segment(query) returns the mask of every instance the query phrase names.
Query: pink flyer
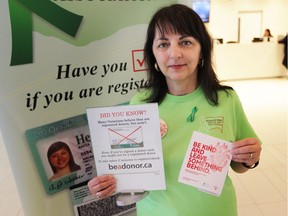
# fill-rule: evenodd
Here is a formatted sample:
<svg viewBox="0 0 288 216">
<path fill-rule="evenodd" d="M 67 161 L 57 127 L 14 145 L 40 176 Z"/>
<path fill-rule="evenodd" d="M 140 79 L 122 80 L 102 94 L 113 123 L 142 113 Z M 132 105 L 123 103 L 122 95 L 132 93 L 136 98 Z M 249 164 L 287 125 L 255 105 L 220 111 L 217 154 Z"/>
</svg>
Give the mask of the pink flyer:
<svg viewBox="0 0 288 216">
<path fill-rule="evenodd" d="M 198 188 L 198 189 L 216 196 L 220 196 L 222 191 L 223 187 L 229 168 L 232 157 L 231 151 L 232 147 L 232 143 L 204 134 L 195 131 L 193 134 L 184 159 L 182 165 L 179 176 L 178 181 L 182 183 L 190 185 Z"/>
</svg>

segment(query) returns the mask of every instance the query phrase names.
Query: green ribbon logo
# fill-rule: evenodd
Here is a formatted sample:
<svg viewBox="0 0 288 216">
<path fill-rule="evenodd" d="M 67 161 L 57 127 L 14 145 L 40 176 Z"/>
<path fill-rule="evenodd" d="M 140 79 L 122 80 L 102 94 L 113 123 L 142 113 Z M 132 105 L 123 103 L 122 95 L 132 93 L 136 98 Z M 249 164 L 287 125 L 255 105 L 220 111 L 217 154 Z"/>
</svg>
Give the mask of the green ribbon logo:
<svg viewBox="0 0 288 216">
<path fill-rule="evenodd" d="M 83 16 L 78 15 L 66 10 L 59 6 L 49 0 L 9 0 L 9 6 L 11 27 L 12 37 L 12 50 L 10 66 L 33 63 L 33 41 L 32 34 L 33 30 L 32 21 L 32 13 L 36 14 L 45 20 L 52 25 L 56 27 L 72 37 L 75 37 L 82 21 Z"/>
</svg>

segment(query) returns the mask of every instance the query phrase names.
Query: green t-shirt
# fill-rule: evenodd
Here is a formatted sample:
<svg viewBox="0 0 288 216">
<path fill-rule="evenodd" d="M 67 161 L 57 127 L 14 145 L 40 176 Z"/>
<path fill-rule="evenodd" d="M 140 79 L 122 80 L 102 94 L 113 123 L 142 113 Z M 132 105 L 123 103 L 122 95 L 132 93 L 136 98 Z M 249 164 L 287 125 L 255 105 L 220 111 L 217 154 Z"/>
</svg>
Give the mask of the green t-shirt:
<svg viewBox="0 0 288 216">
<path fill-rule="evenodd" d="M 227 176 L 221 196 L 217 197 L 200 191 L 196 188 L 178 182 L 178 178 L 183 159 L 184 159 L 193 131 L 197 131 L 229 141 L 233 142 L 245 138 L 251 137 L 258 138 L 248 121 L 246 117 L 238 97 L 235 91 L 229 89 L 229 95 L 224 91 L 219 91 L 219 106 L 214 106 L 209 104 L 201 88 L 200 87 L 193 92 L 187 95 L 181 96 L 175 96 L 167 94 L 164 100 L 159 106 L 159 112 L 160 118 L 166 122 L 168 126 L 168 130 L 166 135 L 162 139 L 166 186 L 166 190 L 151 191 L 147 197 L 137 203 L 137 216 L 237 216 L 237 204 L 235 192 L 233 185 L 229 176 Z M 135 95 L 129 104 L 138 104 L 145 103 L 143 100 L 147 95 L 149 91 L 142 91 Z M 196 112 L 194 121 L 190 122 L 187 119 L 195 105 L 198 111 Z"/>
</svg>

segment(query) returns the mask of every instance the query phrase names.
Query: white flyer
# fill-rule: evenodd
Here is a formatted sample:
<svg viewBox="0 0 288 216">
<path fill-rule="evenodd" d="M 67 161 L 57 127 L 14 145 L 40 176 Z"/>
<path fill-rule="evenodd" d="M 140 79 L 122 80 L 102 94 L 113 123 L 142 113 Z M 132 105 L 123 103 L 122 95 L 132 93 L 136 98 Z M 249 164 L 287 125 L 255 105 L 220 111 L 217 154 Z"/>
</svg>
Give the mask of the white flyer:
<svg viewBox="0 0 288 216">
<path fill-rule="evenodd" d="M 216 196 L 220 196 L 221 195 L 224 184 L 229 168 L 232 157 L 231 151 L 232 149 L 232 143 L 195 131 L 192 135 L 191 140 L 186 153 L 184 161 L 183 161 L 178 180 L 179 182 L 193 186 L 198 188 L 198 189 Z"/>
<path fill-rule="evenodd" d="M 114 106 L 110 107 L 88 108 L 87 113 L 88 121 L 91 137 L 97 171 L 97 175 L 112 174 L 117 178 L 117 191 L 122 192 L 137 191 L 162 190 L 166 189 L 163 160 L 159 113 L 157 103 L 150 104 Z"/>
</svg>

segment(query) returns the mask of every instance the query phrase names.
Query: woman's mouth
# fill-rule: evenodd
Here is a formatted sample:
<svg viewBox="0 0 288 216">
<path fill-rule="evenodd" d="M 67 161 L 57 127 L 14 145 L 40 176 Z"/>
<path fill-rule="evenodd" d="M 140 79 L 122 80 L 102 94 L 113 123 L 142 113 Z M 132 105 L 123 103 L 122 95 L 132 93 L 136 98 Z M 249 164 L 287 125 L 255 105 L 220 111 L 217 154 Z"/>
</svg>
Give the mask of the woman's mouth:
<svg viewBox="0 0 288 216">
<path fill-rule="evenodd" d="M 181 68 L 185 66 L 182 64 L 180 65 L 170 65 L 171 68 L 177 70 L 181 69 Z"/>
</svg>

